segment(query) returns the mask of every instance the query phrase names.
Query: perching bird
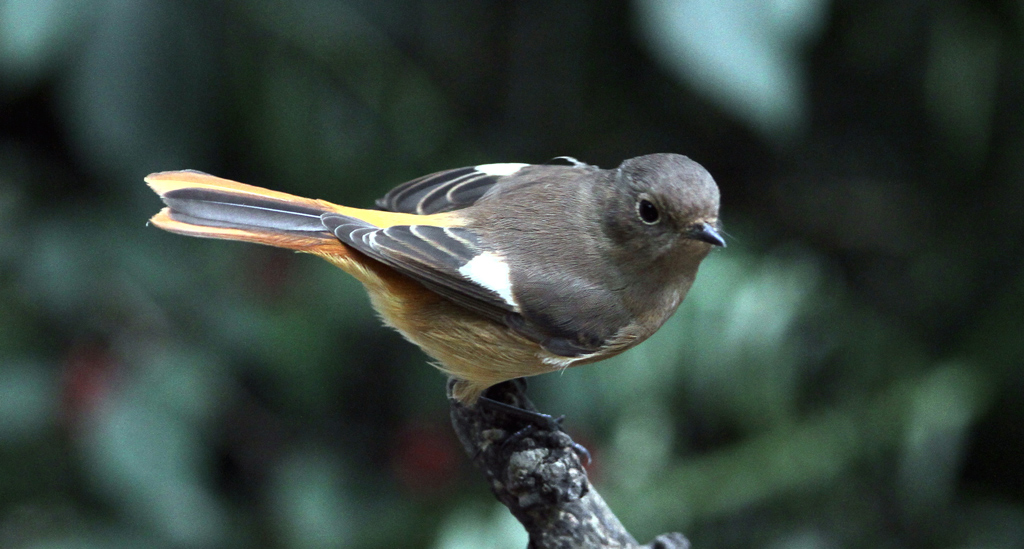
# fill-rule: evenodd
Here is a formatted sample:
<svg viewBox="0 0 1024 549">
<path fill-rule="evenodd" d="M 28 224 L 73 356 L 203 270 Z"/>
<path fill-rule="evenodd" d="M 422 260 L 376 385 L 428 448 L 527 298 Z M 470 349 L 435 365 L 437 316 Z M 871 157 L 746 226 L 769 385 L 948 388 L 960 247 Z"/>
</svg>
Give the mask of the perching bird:
<svg viewBox="0 0 1024 549">
<path fill-rule="evenodd" d="M 710 174 L 696 162 L 677 154 L 654 154 L 626 160 L 617 169 L 605 170 L 562 156 L 567 165 L 490 164 L 438 172 L 400 185 L 376 203 L 381 210 L 358 209 L 259 188 L 193 171 L 161 172 L 145 179 L 168 206 L 150 220 L 164 230 L 186 235 L 261 243 L 319 255 L 359 279 L 382 318 L 437 361 L 436 366 L 456 379 L 452 396 L 472 405 L 484 389 L 500 382 L 609 358 L 646 340 L 673 314 L 693 283 L 699 266 L 713 246 L 726 246 L 718 231 L 719 190 Z"/>
</svg>

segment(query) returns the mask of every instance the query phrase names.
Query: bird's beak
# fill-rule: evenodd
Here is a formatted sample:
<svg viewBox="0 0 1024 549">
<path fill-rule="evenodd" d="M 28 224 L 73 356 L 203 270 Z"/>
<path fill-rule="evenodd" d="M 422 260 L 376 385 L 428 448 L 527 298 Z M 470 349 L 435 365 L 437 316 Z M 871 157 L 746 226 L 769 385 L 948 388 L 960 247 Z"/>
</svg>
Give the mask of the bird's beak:
<svg viewBox="0 0 1024 549">
<path fill-rule="evenodd" d="M 726 247 L 726 242 L 720 234 L 717 229 L 708 223 L 698 223 L 690 228 L 687 232 L 687 238 L 705 242 L 715 246 Z"/>
</svg>

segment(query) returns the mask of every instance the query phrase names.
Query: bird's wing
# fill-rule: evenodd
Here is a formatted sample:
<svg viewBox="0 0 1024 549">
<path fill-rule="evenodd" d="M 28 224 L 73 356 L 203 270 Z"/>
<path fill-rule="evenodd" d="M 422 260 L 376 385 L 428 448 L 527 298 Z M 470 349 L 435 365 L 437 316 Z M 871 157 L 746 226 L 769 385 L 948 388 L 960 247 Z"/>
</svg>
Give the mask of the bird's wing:
<svg viewBox="0 0 1024 549">
<path fill-rule="evenodd" d="M 530 165 L 518 163 L 505 163 L 503 164 L 488 164 L 454 169 L 438 172 L 412 180 L 398 186 L 377 201 L 377 206 L 388 211 L 425 215 L 456 210 L 470 206 L 478 200 L 490 189 L 503 180 Z"/>
<path fill-rule="evenodd" d="M 323 223 L 340 241 L 418 281 L 440 295 L 466 308 L 493 320 L 504 323 L 509 314 L 518 314 L 519 309 L 512 294 L 508 267 L 500 256 L 483 248 L 478 235 L 472 230 L 459 227 L 445 227 L 422 224 L 378 227 L 360 218 L 326 213 L 322 218 Z"/>
<path fill-rule="evenodd" d="M 517 163 L 499 163 L 473 166 L 454 169 L 433 173 L 407 182 L 396 187 L 376 202 L 378 207 L 386 211 L 425 215 L 453 211 L 471 206 L 492 188 L 506 182 L 514 175 L 519 174 L 522 169 L 533 167 L 529 164 Z M 541 166 L 559 165 L 585 169 L 597 168 L 567 156 L 560 156 L 549 161 Z M 529 181 L 521 180 L 523 184 Z"/>
<path fill-rule="evenodd" d="M 562 313 L 568 303 L 552 304 L 525 314 L 512 290 L 512 280 L 509 265 L 501 254 L 487 249 L 476 232 L 468 228 L 421 225 L 402 225 L 380 228 L 358 218 L 326 213 L 321 219 L 339 240 L 366 255 L 416 280 L 434 292 L 466 309 L 504 325 L 526 338 L 534 341 L 553 354 L 565 357 L 584 357 L 600 351 L 614 334 L 590 326 L 591 318 L 576 319 Z M 613 306 L 614 298 L 594 289 L 589 292 L 575 292 L 570 296 L 551 294 L 551 300 L 578 303 L 582 310 L 594 312 Z M 602 299 L 606 302 L 598 305 L 588 302 Z"/>
</svg>

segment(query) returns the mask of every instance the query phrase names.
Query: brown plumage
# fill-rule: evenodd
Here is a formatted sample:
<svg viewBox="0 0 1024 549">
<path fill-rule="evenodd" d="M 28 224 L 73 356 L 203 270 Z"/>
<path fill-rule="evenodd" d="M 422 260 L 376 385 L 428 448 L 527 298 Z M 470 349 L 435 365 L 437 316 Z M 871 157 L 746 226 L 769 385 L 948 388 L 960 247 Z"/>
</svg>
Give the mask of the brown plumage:
<svg viewBox="0 0 1024 549">
<path fill-rule="evenodd" d="M 385 211 L 353 208 L 272 191 L 191 171 L 154 173 L 145 179 L 168 206 L 150 220 L 161 229 L 185 235 L 252 242 L 317 254 L 356 277 L 364 286 L 381 317 L 438 362 L 434 365 L 456 379 L 455 397 L 472 404 L 484 389 L 502 381 L 598 361 L 626 350 L 652 335 L 677 308 L 694 280 L 699 264 L 714 245 L 725 246 L 718 232 L 718 189 L 710 175 L 696 163 L 680 155 L 658 154 L 627 160 L 616 170 L 602 170 L 570 159 L 571 165 L 494 164 L 439 172 L 401 185 L 377 202 Z"/>
</svg>

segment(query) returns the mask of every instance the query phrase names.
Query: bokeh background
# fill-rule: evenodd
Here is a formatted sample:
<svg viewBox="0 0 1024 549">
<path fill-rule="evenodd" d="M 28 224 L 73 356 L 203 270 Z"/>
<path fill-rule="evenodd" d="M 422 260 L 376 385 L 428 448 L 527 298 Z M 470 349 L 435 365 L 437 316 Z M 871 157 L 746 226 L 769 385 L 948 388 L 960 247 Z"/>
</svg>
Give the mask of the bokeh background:
<svg viewBox="0 0 1024 549">
<path fill-rule="evenodd" d="M 443 381 L 413 346 L 379 326 L 360 287 L 343 273 L 314 258 L 250 245 L 182 238 L 145 225 L 162 204 L 141 182 L 150 171 L 190 168 L 293 193 L 364 207 L 395 184 L 440 169 L 491 162 L 540 162 L 565 154 L 608 168 L 635 154 L 684 152 L 710 169 L 720 185 L 729 247 L 710 256 L 681 310 L 653 339 L 617 360 L 533 379 L 530 391 L 542 409 L 567 416 L 564 426 L 596 456 L 590 472 L 597 487 L 637 539 L 680 530 L 702 548 L 1024 548 L 1024 2 L 1017 0 L 632 0 L 419 1 L 415 0 L 0 0 L 0 548 L 522 548 L 526 536 L 469 465 L 449 428 Z"/>
</svg>

